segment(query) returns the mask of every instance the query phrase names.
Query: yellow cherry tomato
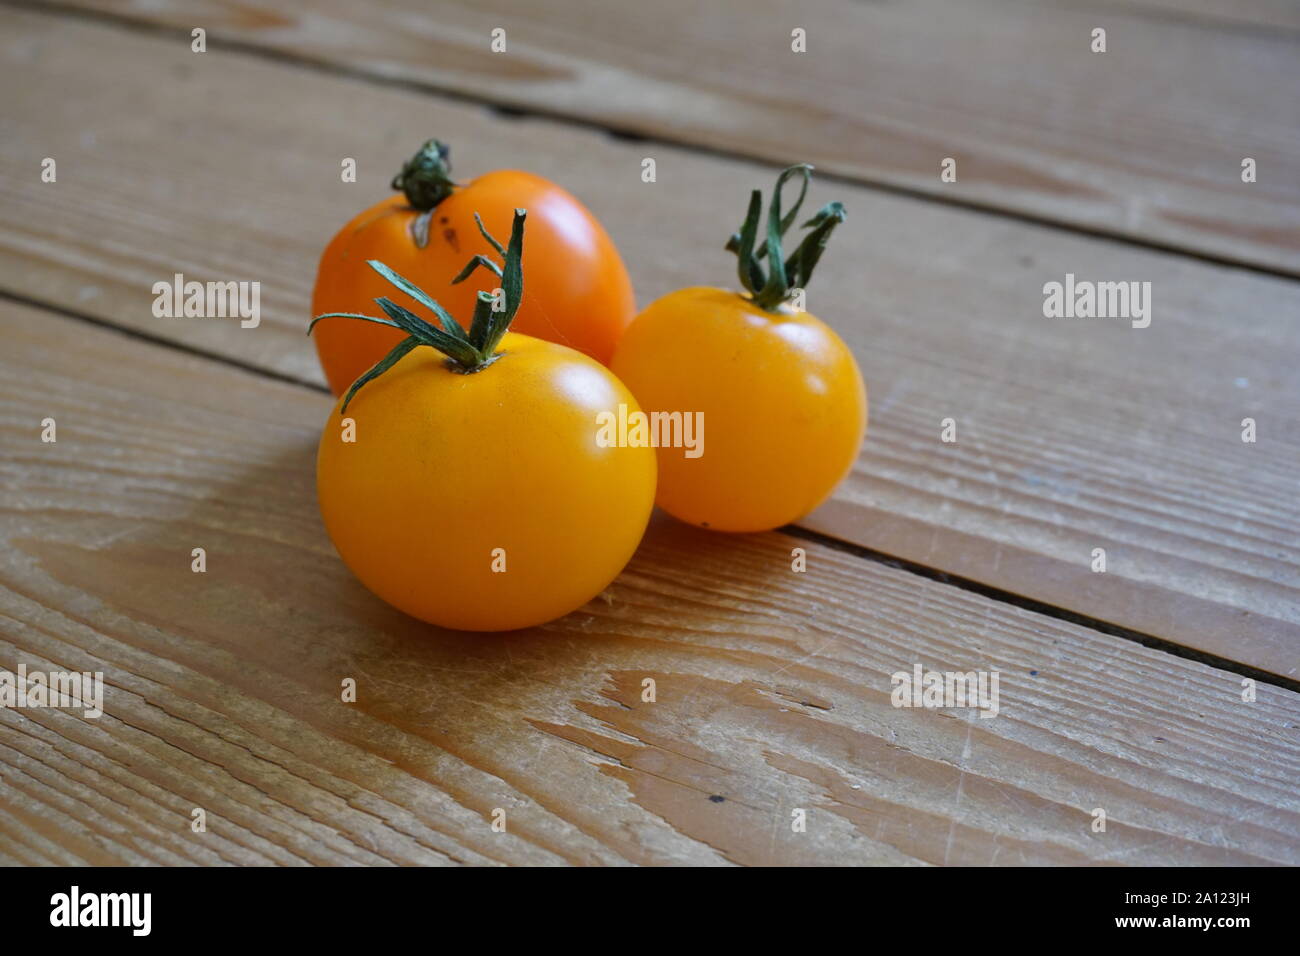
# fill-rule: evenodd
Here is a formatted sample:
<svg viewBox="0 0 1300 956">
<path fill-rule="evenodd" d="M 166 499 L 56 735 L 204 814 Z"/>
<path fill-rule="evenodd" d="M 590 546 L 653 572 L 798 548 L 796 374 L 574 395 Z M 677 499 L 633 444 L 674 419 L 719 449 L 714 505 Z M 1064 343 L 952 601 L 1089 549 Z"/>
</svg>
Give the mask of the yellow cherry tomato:
<svg viewBox="0 0 1300 956">
<path fill-rule="evenodd" d="M 865 386 L 852 353 L 836 333 L 814 316 L 784 307 L 769 313 L 734 291 L 689 287 L 655 301 L 634 321 L 616 351 L 611 370 L 630 388 L 645 412 L 702 413 L 703 441 L 700 457 L 689 458 L 681 448 L 659 447 L 658 505 L 682 521 L 712 529 L 743 532 L 773 529 L 802 517 L 825 500 L 855 462 L 866 428 L 867 406 Z"/>
<path fill-rule="evenodd" d="M 644 533 L 654 501 L 657 465 L 652 447 L 608 441 L 602 420 L 640 410 L 628 389 L 597 361 L 567 347 L 507 331 L 523 299 L 522 255 L 525 211 L 517 208 L 508 247 L 503 247 L 482 227 L 483 238 L 503 255 L 504 266 L 479 256 L 457 277 L 459 282 L 479 267 L 497 273 L 501 294 L 480 292 L 471 321 L 464 326 L 425 292 L 377 260 L 368 263 L 391 287 L 435 314 L 436 325 L 383 295 L 375 301 L 388 318 L 354 313 L 327 313 L 312 322 L 359 320 L 405 332 L 391 352 L 354 381 L 332 412 L 320 442 L 317 469 L 318 498 L 325 527 L 344 562 L 372 592 L 412 616 L 446 627 L 479 631 L 500 631 L 541 624 L 576 609 L 600 593 L 626 565 Z"/>
<path fill-rule="evenodd" d="M 600 447 L 596 439 L 598 414 L 638 408 L 630 392 L 599 363 L 573 350 L 524 335 L 506 333 L 496 362 L 470 375 L 454 371 L 434 349 L 417 348 L 358 392 L 344 414 L 337 404 L 325 428 L 318 454 L 318 496 L 325 527 L 344 562 L 374 594 L 410 615 L 444 627 L 478 631 L 508 630 L 544 623 L 582 606 L 608 586 L 629 560 L 642 537 L 653 506 L 656 475 L 654 450 L 646 447 Z M 354 419 L 354 442 L 345 441 L 344 418 Z"/>
<path fill-rule="evenodd" d="M 829 203 L 802 226 L 810 229 L 789 259 L 783 258 L 781 238 L 794 223 L 807 190 L 811 167 L 803 164 L 787 168 L 778 178 L 769 211 L 764 244 L 756 249 L 762 217 L 761 192 L 754 189 L 743 227 L 726 244 L 738 256 L 738 274 L 746 294 L 711 288 L 685 288 L 655 301 L 634 320 L 617 347 L 610 367 L 636 396 L 647 415 L 696 415 L 704 436 L 690 455 L 682 448 L 659 445 L 658 505 L 685 522 L 722 531 L 745 532 L 768 530 L 795 521 L 822 503 L 850 470 L 860 449 L 867 423 L 866 389 L 855 359 L 841 338 L 820 320 L 788 304 L 796 289 L 805 289 L 833 229 L 847 217 L 840 202 Z M 802 188 L 792 210 L 782 216 L 780 195 L 787 179 L 802 176 Z"/>
</svg>

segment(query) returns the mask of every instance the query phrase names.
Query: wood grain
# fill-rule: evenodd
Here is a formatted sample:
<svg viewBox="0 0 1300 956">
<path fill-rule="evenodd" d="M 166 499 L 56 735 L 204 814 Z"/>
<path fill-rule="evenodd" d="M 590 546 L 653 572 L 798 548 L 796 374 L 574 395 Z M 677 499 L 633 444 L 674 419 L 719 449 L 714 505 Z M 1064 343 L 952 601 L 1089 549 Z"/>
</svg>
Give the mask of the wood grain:
<svg viewBox="0 0 1300 956">
<path fill-rule="evenodd" d="M 440 2 L 435 13 L 418 0 L 372 5 L 326 0 L 300 6 L 265 1 L 77 0 L 75 5 L 185 31 L 201 24 L 214 36 L 383 78 L 399 78 L 468 96 L 784 163 L 805 159 L 843 176 L 1300 274 L 1300 16 L 1295 5 L 1259 0 L 1228 5 L 1191 0 L 1068 3 L 1021 0 L 911 0 L 905 3 L 863 3 L 856 0 L 736 0 L 702 5 L 688 0 L 595 4 L 587 0 Z M 958 160 L 958 182 L 940 182 L 940 162 L 947 156 Z M 1243 184 L 1240 162 L 1249 155 L 1258 163 L 1258 182 Z M 507 53 L 492 53 L 488 42 L 495 27 L 507 30 Z M 807 30 L 807 54 L 791 53 L 791 29 Z M 1090 52 L 1093 28 L 1107 29 L 1107 53 Z"/>
<path fill-rule="evenodd" d="M 1300 31 L 1300 7 L 1292 0 L 1235 0 L 1231 3 L 1223 3 L 1218 0 L 1018 0 L 1043 6 L 1050 5 L 1088 11 L 1095 16 L 1119 12 L 1127 16 L 1140 17 L 1159 22 L 1189 22 L 1238 29 L 1257 28 L 1263 31 Z"/>
<path fill-rule="evenodd" d="M 0 303 L 0 437 L 0 668 L 103 670 L 106 714 L 96 721 L 65 710 L 0 709 L 0 844 L 12 862 L 81 864 L 912 863 L 1263 864 L 1300 862 L 1300 695 L 1262 684 L 1255 702 L 1242 703 L 1240 677 L 780 534 L 724 537 L 657 520 L 637 558 L 601 599 L 549 627 L 494 637 L 441 632 L 392 611 L 357 585 L 335 556 L 317 518 L 312 487 L 314 449 L 327 397 L 31 308 Z M 1000 716 L 891 707 L 889 674 L 918 662 L 931 669 L 996 669 L 1001 673 Z M 190 572 L 191 548 L 207 548 L 207 573 Z M 339 702 L 342 678 L 357 679 L 357 703 Z M 791 571 L 791 548 L 807 547 L 808 572 Z M 57 420 L 57 443 L 39 441 L 41 418 Z M 190 832 L 192 808 L 207 810 L 208 832 Z M 507 832 L 491 832 L 493 809 L 506 809 Z M 792 832 L 793 809 L 808 811 L 807 832 Z M 1107 810 L 1107 831 L 1092 833 L 1092 810 Z M 655 703 L 641 697 L 645 677 L 657 681 Z"/>
<path fill-rule="evenodd" d="M 838 327 L 858 355 L 872 396 L 870 435 L 855 473 L 836 498 L 808 526 L 865 546 L 1293 678 L 1300 658 L 1300 522 L 1295 507 L 1300 459 L 1300 290 L 1291 282 L 852 187 L 818 187 L 812 201 L 843 198 L 851 209 L 810 293 L 809 308 Z M 0 286 L 28 297 L 309 382 L 321 381 L 313 352 L 302 334 L 318 249 L 339 224 L 384 193 L 391 168 L 427 132 L 454 140 L 465 174 L 520 162 L 576 190 L 609 227 L 629 263 L 642 303 L 683 285 L 729 282 L 732 267 L 718 240 L 740 215 L 749 186 L 769 183 L 769 169 L 656 146 L 659 183 L 640 182 L 643 147 L 536 120 L 512 120 L 445 100 L 318 75 L 218 50 L 200 56 L 169 40 L 5 9 L 0 74 L 9 93 L 0 157 Z M 1108 321 L 1043 319 L 1041 286 L 1070 272 L 1085 278 L 1151 280 L 1155 305 L 1151 328 L 1136 330 Z M 263 319 L 258 329 L 237 329 L 231 320 L 154 319 L 151 286 L 179 271 L 191 278 L 261 280 Z M 38 166 L 43 155 L 59 157 L 59 182 L 40 183 Z M 359 160 L 360 182 L 341 184 L 338 164 L 345 155 Z M 1241 419 L 1257 418 L 1259 442 L 1240 442 Z M 958 421 L 958 443 L 940 442 L 941 420 Z M 1095 547 L 1108 549 L 1108 573 L 1089 570 Z"/>
</svg>

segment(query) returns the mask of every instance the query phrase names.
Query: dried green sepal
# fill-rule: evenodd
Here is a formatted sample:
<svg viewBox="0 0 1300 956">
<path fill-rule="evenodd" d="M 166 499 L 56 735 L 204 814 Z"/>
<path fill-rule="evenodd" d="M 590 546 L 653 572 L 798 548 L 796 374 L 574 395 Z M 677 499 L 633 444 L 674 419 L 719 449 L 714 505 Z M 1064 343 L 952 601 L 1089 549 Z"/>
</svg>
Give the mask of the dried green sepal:
<svg viewBox="0 0 1300 956">
<path fill-rule="evenodd" d="M 504 307 L 497 309 L 498 299 L 491 293 L 480 291 L 477 296 L 474 314 L 468 331 L 435 300 L 413 283 L 377 260 L 368 260 L 367 264 L 395 287 L 434 314 L 442 328 L 384 297 L 375 300 L 387 318 L 354 313 L 328 313 L 315 317 L 309 325 L 308 335 L 320 320 L 331 317 L 350 318 L 388 326 L 406 332 L 408 337 L 352 384 L 342 401 L 343 412 L 361 387 L 388 370 L 418 345 L 432 347 L 446 356 L 454 369 L 466 374 L 478 371 L 497 360 L 497 348 L 518 310 L 523 294 L 522 251 L 526 211 L 516 208 L 509 243 L 504 247 L 488 233 L 476 215 L 481 230 L 491 246 L 503 255 L 503 264 L 499 267 L 487 257 L 475 256 L 455 281 L 462 281 L 478 266 L 484 266 L 501 278 Z"/>
<path fill-rule="evenodd" d="M 753 190 L 742 228 L 728 238 L 725 248 L 736 254 L 739 280 L 758 306 L 769 311 L 775 310 L 789 298 L 792 290 L 806 287 L 834 228 L 846 218 L 845 207 L 839 202 L 829 203 L 800 227 L 810 229 L 789 258 L 783 258 L 782 244 L 786 233 L 794 223 L 805 198 L 813 166 L 806 164 L 797 164 L 782 171 L 777 180 L 768 213 L 764 243 L 756 249 L 762 212 L 762 192 Z M 788 180 L 797 175 L 802 178 L 799 196 L 787 214 L 781 215 L 782 192 Z M 765 257 L 767 262 L 767 272 L 759 262 Z"/>
</svg>

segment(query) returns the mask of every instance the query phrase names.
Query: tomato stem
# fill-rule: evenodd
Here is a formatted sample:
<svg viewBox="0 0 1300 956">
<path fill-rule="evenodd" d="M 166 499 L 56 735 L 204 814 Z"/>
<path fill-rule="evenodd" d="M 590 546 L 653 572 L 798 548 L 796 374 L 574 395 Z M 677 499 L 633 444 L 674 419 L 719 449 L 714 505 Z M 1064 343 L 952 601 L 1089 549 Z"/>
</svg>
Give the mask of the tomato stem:
<svg viewBox="0 0 1300 956">
<path fill-rule="evenodd" d="M 411 207 L 422 212 L 429 211 L 450 195 L 458 184 L 451 177 L 450 147 L 437 139 L 429 139 L 402 167 L 392 180 L 391 187 L 404 193 Z"/>
<path fill-rule="evenodd" d="M 428 139 L 417 153 L 404 163 L 402 168 L 392 179 L 391 188 L 402 191 L 412 209 L 417 210 L 420 214 L 412 224 L 413 237 L 417 247 L 424 248 L 428 243 L 429 226 L 433 209 L 452 194 L 458 185 L 451 177 L 450 146 L 435 139 Z"/>
<path fill-rule="evenodd" d="M 345 394 L 341 410 L 345 411 L 359 389 L 391 368 L 410 351 L 419 346 L 432 347 L 445 355 L 452 370 L 464 374 L 477 372 L 496 361 L 499 355 L 496 350 L 519 308 L 523 294 L 522 249 L 526 211 L 516 208 L 509 243 L 504 248 L 487 230 L 476 212 L 475 218 L 481 232 L 490 245 L 503 256 L 503 265 L 499 266 L 486 256 L 476 255 L 452 282 L 457 284 L 469 277 L 480 265 L 501 279 L 500 295 L 478 291 L 472 320 L 468 331 L 435 300 L 413 283 L 377 260 L 368 260 L 367 264 L 400 291 L 424 306 L 438 318 L 441 328 L 383 296 L 375 300 L 388 318 L 382 318 L 356 313 L 328 313 L 315 317 L 309 325 L 308 335 L 320 320 L 331 317 L 349 318 L 389 326 L 406 332 L 407 336 L 386 356 L 356 380 Z"/>
<path fill-rule="evenodd" d="M 810 229 L 789 258 L 783 258 L 782 242 L 785 234 L 793 224 L 805 198 L 813 167 L 808 164 L 796 164 L 785 169 L 778 177 L 769 208 L 765 243 L 755 250 L 762 213 L 762 191 L 753 189 L 745 219 L 740 230 L 728 239 L 725 248 L 737 254 L 739 279 L 755 304 L 767 311 L 774 311 L 789 298 L 794 289 L 805 289 L 835 227 L 847 218 L 845 207 L 839 202 L 828 203 L 800 227 Z M 782 191 L 787 181 L 798 174 L 802 181 L 799 195 L 790 211 L 783 217 L 781 211 Z M 759 262 L 765 255 L 769 261 L 766 274 Z"/>
</svg>

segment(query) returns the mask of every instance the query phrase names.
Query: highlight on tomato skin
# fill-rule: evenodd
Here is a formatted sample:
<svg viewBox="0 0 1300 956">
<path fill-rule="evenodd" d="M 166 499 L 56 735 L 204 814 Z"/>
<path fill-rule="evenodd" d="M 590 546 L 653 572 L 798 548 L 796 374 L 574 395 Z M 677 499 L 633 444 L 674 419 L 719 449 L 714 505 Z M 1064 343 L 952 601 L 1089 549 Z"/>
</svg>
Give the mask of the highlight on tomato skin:
<svg viewBox="0 0 1300 956">
<path fill-rule="evenodd" d="M 754 189 L 744 223 L 725 246 L 737 255 L 739 279 L 745 292 L 700 287 L 677 290 L 653 302 L 635 319 L 617 348 L 610 368 L 633 392 L 646 413 L 700 414 L 707 436 L 703 454 L 693 458 L 672 447 L 658 447 L 659 477 L 656 504 L 684 522 L 720 531 L 753 532 L 770 530 L 798 520 L 827 500 L 855 463 L 867 428 L 867 392 L 854 354 L 830 326 L 791 303 L 806 286 L 833 230 L 847 218 L 842 204 L 830 203 L 801 225 L 809 231 L 787 259 L 781 241 L 795 221 L 807 190 L 812 166 L 800 165 L 782 171 L 774 191 L 761 246 L 756 249 L 762 213 L 762 192 Z M 794 176 L 803 178 L 799 197 L 789 212 L 781 214 L 782 187 Z"/>
<path fill-rule="evenodd" d="M 358 213 L 328 242 L 319 264 L 312 300 L 312 315 L 334 312 L 362 313 L 389 291 L 385 281 L 365 265 L 371 259 L 380 261 L 437 297 L 454 314 L 468 314 L 474 307 L 474 288 L 449 284 L 469 259 L 498 254 L 476 229 L 476 212 L 492 234 L 508 234 L 514 208 L 528 208 L 530 240 L 524 263 L 531 281 L 514 323 L 514 330 L 576 349 L 606 365 L 636 310 L 631 282 L 619 252 L 603 227 L 583 204 L 559 185 L 520 169 L 492 171 L 463 184 L 452 180 L 448 147 L 431 139 L 405 164 L 392 183 L 399 192 Z M 401 340 L 399 332 L 366 322 L 321 325 L 314 340 L 328 385 L 337 396 Z"/>
<path fill-rule="evenodd" d="M 492 292 L 478 291 L 468 321 L 458 321 L 444 306 L 398 272 L 375 260 L 368 266 L 388 286 L 431 312 L 431 322 L 384 295 L 376 301 L 382 315 L 326 313 L 312 321 L 315 335 L 331 325 L 370 325 L 397 332 L 398 343 L 350 386 L 334 406 L 322 433 L 317 462 L 317 490 L 323 523 L 342 560 L 369 590 L 399 610 L 435 625 L 469 631 L 502 631 L 542 624 L 573 611 L 601 593 L 616 578 L 638 547 L 653 509 L 657 467 L 652 447 L 602 445 L 593 439 L 600 416 L 623 407 L 637 408 L 635 397 L 605 366 L 571 348 L 510 331 L 525 296 L 523 257 L 524 211 L 518 210 L 504 249 L 484 227 L 481 234 L 490 248 L 503 248 L 502 262 L 473 260 L 458 274 L 458 288 L 477 273 L 501 288 L 505 309 Z"/>
</svg>

